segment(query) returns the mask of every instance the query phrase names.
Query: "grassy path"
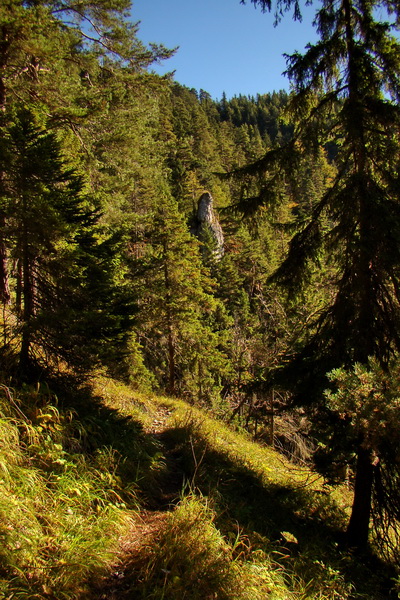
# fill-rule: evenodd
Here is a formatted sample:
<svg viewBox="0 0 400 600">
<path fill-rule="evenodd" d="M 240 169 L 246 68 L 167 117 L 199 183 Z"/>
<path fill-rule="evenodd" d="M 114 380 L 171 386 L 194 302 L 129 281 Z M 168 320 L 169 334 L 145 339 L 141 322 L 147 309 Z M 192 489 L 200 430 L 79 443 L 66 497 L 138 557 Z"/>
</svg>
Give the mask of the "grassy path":
<svg viewBox="0 0 400 600">
<path fill-rule="evenodd" d="M 339 543 L 346 521 L 350 497 L 347 489 L 331 489 L 311 470 L 295 467 L 271 448 L 255 443 L 245 432 L 232 429 L 206 411 L 194 407 L 180 400 L 139 393 L 106 377 L 97 377 L 91 388 L 73 387 L 69 379 L 55 391 L 44 385 L 16 390 L 0 385 L 0 600 L 393 600 L 397 597 L 393 581 L 395 576 L 372 553 L 356 557 Z"/>
<path fill-rule="evenodd" d="M 349 501 L 348 491 L 328 489 L 316 474 L 304 468 L 295 467 L 271 449 L 254 443 L 247 435 L 233 431 L 204 412 L 175 399 L 150 397 L 126 397 L 127 391 L 108 389 L 113 406 L 142 420 L 144 434 L 155 443 L 157 459 L 150 478 L 142 482 L 143 508 L 132 522 L 132 526 L 121 539 L 119 558 L 108 578 L 102 580 L 91 599 L 115 600 L 119 599 L 156 600 L 315 600 L 388 600 L 369 556 L 360 560 L 339 547 Z"/>
<path fill-rule="evenodd" d="M 145 503 L 147 507 L 132 519 L 131 525 L 121 538 L 115 562 L 110 568 L 110 573 L 93 584 L 90 598 L 100 600 L 122 600 L 136 597 L 134 590 L 141 578 L 141 572 L 147 568 L 146 562 L 149 549 L 156 546 L 162 533 L 165 529 L 168 516 L 168 511 L 172 511 L 181 497 L 184 479 L 184 475 L 179 465 L 179 461 L 171 452 L 167 445 L 162 441 L 163 435 L 168 428 L 168 421 L 173 411 L 161 405 L 159 405 L 151 420 L 147 422 L 143 429 L 145 434 L 152 437 L 158 444 L 162 451 L 164 466 L 156 480 L 156 486 L 153 485 L 152 494 Z M 144 598 L 141 594 L 138 598 Z"/>
</svg>

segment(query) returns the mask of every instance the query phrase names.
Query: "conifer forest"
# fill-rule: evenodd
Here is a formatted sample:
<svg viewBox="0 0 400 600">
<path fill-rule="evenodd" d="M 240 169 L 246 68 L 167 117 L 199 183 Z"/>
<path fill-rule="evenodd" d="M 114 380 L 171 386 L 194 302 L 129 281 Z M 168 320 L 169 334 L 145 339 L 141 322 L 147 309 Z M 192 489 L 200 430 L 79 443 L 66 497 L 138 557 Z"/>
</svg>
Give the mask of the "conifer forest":
<svg viewBox="0 0 400 600">
<path fill-rule="evenodd" d="M 188 89 L 170 74 L 159 76 L 152 68 L 172 56 L 175 50 L 142 42 L 129 0 L 1 0 L 0 21 L 0 598 L 33 600 L 124 599 L 318 600 L 393 599 L 400 593 L 400 13 L 398 0 L 314 0 L 317 42 L 286 58 L 291 90 L 215 99 L 205 90 Z M 257 9 L 284 30 L 287 19 L 301 19 L 303 0 L 247 0 L 247 9 Z M 120 571 L 114 571 L 118 540 L 128 532 L 136 539 L 156 531 L 140 552 L 126 541 Z M 295 478 L 267 484 L 257 469 L 279 470 L 282 462 Z M 239 435 L 240 464 L 223 452 L 237 443 L 226 436 L 223 449 L 216 446 L 223 436 Z M 178 500 L 166 512 L 164 499 L 176 484 Z M 161 430 L 161 423 L 180 411 L 173 428 Z M 191 549 L 201 543 L 207 548 L 189 560 Z M 132 528 L 132 514 L 142 514 L 142 525 Z M 320 541 L 304 550 L 302 536 Z M 205 433 L 207 419 L 213 419 L 214 434 Z M 198 522 L 202 537 L 188 538 Z M 276 528 L 269 510 L 283 516 Z M 253 469 L 251 444 L 258 448 Z M 309 479 L 320 483 L 307 492 Z"/>
</svg>

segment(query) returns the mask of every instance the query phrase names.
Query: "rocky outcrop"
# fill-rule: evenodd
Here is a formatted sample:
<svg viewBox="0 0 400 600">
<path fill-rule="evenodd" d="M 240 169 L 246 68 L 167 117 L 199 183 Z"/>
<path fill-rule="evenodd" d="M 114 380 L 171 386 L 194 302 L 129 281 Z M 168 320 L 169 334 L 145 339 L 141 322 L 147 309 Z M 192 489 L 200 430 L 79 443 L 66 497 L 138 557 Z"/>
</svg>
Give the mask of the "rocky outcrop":
<svg viewBox="0 0 400 600">
<path fill-rule="evenodd" d="M 221 259 L 224 253 L 224 238 L 222 229 L 218 219 L 213 209 L 213 198 L 209 192 L 204 192 L 200 198 L 198 204 L 198 208 L 196 218 L 196 223 L 193 232 L 207 247 L 205 251 L 212 254 L 213 258 L 217 260 Z"/>
</svg>

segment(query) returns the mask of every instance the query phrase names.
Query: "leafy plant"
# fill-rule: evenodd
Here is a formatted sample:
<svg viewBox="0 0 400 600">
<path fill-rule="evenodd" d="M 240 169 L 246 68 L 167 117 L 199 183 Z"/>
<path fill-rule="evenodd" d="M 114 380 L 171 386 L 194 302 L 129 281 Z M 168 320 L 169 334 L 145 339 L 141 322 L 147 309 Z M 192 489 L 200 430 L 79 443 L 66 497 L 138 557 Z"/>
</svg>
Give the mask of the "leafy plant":
<svg viewBox="0 0 400 600">
<path fill-rule="evenodd" d="M 373 505 L 372 510 L 375 533 L 375 538 L 384 554 L 392 558 L 397 557 L 400 537 L 400 504 L 396 490 L 400 477 L 398 461 L 392 459 L 400 453 L 398 430 L 400 426 L 400 396 L 398 387 L 399 375 L 399 364 L 394 361 L 389 372 L 382 369 L 377 360 L 371 359 L 368 367 L 357 362 L 351 370 L 335 369 L 327 375 L 334 388 L 325 392 L 329 407 L 346 425 L 345 430 L 350 441 L 362 439 L 364 449 L 368 452 L 374 468 L 373 479 Z M 344 458 L 351 462 L 351 455 Z"/>
</svg>

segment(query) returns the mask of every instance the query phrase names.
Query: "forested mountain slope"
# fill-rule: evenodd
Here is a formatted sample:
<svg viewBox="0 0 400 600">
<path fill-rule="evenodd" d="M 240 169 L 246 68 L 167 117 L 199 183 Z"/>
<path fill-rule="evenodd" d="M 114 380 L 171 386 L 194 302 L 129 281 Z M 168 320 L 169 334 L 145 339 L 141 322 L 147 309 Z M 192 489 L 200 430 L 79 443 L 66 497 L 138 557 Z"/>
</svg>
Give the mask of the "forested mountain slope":
<svg viewBox="0 0 400 600">
<path fill-rule="evenodd" d="M 151 71 L 152 63 L 168 59 L 172 52 L 160 45 L 143 46 L 137 26 L 128 19 L 128 0 L 71 2 L 8 0 L 0 9 L 0 378 L 7 440 L 23 440 L 15 457 L 6 444 L 4 470 L 14 469 L 21 486 L 25 477 L 40 487 L 43 507 L 52 502 L 70 527 L 66 498 L 80 497 L 86 488 L 93 511 L 93 528 L 103 536 L 116 525 L 106 519 L 131 489 L 135 496 L 138 475 L 130 471 L 135 460 L 148 452 L 144 435 L 128 450 L 129 441 L 105 442 L 94 463 L 86 464 L 86 451 L 98 447 L 81 428 L 80 419 L 97 406 L 96 401 L 71 402 L 64 387 L 86 384 L 99 368 L 140 395 L 168 394 L 243 430 L 265 447 L 257 462 L 274 461 L 265 446 L 277 448 L 296 465 L 317 469 L 329 484 L 346 484 L 353 499 L 346 536 L 336 510 L 331 542 L 348 559 L 353 549 L 393 565 L 399 560 L 399 456 L 400 219 L 398 175 L 400 98 L 397 8 L 390 0 L 365 2 L 342 0 L 338 8 L 323 0 L 315 15 L 321 42 L 287 58 L 293 91 L 214 99 L 204 90 L 194 91 Z M 229 493 L 232 481 L 246 512 L 245 482 L 261 479 L 260 509 L 266 524 L 268 505 L 275 512 L 281 483 L 266 490 L 259 470 L 237 464 L 218 493 Z M 195 482 L 209 448 L 187 424 L 180 426 L 195 465 L 191 478 L 194 494 L 207 495 L 215 482 Z M 51 554 L 52 543 L 41 529 L 41 517 L 27 537 L 27 545 L 41 544 L 39 564 L 27 570 L 27 587 Z M 201 511 L 220 554 L 235 557 L 236 542 L 213 529 L 211 513 L 203 497 Z M 69 477 L 67 452 L 87 467 L 90 482 L 75 485 Z M 167 463 L 182 452 L 177 439 L 159 450 Z M 235 561 L 222 562 L 232 589 L 239 585 Z M 256 526 L 264 553 L 276 530 Z M 298 18 L 299 3 L 277 1 L 278 15 L 293 7 Z M 106 462 L 112 488 L 97 471 L 97 460 Z M 131 467 L 122 483 L 117 473 L 127 454 Z M 313 521 L 314 508 L 306 498 L 302 519 Z M 6 583 L 19 572 L 18 562 L 4 570 Z M 341 597 L 352 597 L 336 565 L 332 572 L 345 587 Z M 75 563 L 60 546 L 59 565 Z M 374 8 L 379 4 L 389 20 L 378 21 Z M 71 447 L 60 432 L 64 427 L 72 430 Z M 22 537 L 3 554 L 7 563 Z M 39 594 L 53 598 L 46 579 Z M 262 10 L 272 9 L 269 1 L 253 0 Z M 324 501 L 326 489 L 310 494 Z M 98 484 L 101 500 L 91 494 Z M 291 504 L 281 523 L 294 511 Z M 292 580 L 288 597 L 296 591 Z M 64 413 L 64 401 L 73 408 Z M 91 553 L 95 565 L 98 548 Z"/>
</svg>

